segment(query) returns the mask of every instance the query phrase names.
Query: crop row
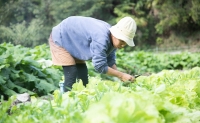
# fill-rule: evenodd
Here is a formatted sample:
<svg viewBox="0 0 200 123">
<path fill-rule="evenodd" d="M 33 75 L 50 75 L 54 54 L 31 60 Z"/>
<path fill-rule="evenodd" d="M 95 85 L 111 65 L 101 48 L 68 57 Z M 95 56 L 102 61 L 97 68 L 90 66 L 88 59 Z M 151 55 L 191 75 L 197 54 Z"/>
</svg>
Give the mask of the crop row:
<svg viewBox="0 0 200 123">
<path fill-rule="evenodd" d="M 130 123 L 134 122 L 141 123 L 199 123 L 200 121 L 200 68 L 198 67 L 189 70 L 182 71 L 176 70 L 164 70 L 156 74 L 153 74 L 149 76 L 141 76 L 137 78 L 135 83 L 131 83 L 125 86 L 123 82 L 116 82 L 105 80 L 95 77 L 96 78 L 91 77 L 89 83 L 85 88 L 81 82 L 78 82 L 73 85 L 73 90 L 66 93 L 61 94 L 59 90 L 54 90 L 54 95 L 52 100 L 46 100 L 39 98 L 31 97 L 31 102 L 15 105 L 10 108 L 10 106 L 17 97 L 13 96 L 7 102 L 3 102 L 0 106 L 1 110 L 0 117 L 0 123 L 21 122 L 36 123 L 34 122 L 51 123 L 123 123 Z M 9 115 L 7 112 L 9 108 L 10 110 Z"/>
<path fill-rule="evenodd" d="M 61 67 L 53 66 L 52 67 L 51 58 L 48 45 L 41 45 L 34 48 L 27 48 L 19 45 L 15 46 L 9 43 L 0 44 L 0 94 L 4 96 L 4 99 L 6 99 L 14 94 L 27 92 L 32 95 L 38 96 L 42 96 L 51 93 L 56 89 L 58 89 L 58 83 L 60 82 L 63 75 Z M 117 57 L 116 62 L 119 70 L 126 72 L 130 74 L 139 74 L 143 75 L 148 73 L 153 74 L 151 73 L 156 73 L 165 69 L 176 69 L 181 70 L 190 69 L 197 66 L 200 67 L 200 54 L 196 53 L 183 52 L 183 53 L 173 55 L 169 54 L 160 53 L 160 54 L 156 53 L 156 54 L 148 52 L 126 52 L 122 50 L 118 50 L 116 55 Z M 90 61 L 87 62 L 89 70 L 89 77 L 98 76 L 103 79 L 107 79 L 115 81 L 116 79 L 112 77 L 106 75 L 102 75 L 95 72 Z"/>
</svg>

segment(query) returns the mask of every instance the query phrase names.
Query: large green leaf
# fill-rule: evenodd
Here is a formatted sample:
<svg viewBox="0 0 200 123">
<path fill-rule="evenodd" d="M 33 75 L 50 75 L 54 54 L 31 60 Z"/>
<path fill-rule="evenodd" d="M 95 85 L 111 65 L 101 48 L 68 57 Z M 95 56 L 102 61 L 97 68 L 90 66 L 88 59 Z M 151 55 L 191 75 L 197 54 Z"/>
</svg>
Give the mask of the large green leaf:
<svg viewBox="0 0 200 123">
<path fill-rule="evenodd" d="M 29 69 L 30 67 L 30 69 L 34 74 L 35 75 L 39 76 L 38 77 L 44 78 L 48 75 L 45 75 L 45 73 L 43 73 L 41 68 L 38 68 L 34 66 L 30 65 Z"/>
<path fill-rule="evenodd" d="M 32 74 L 27 73 L 23 73 L 25 77 L 25 80 L 28 82 L 33 82 L 38 80 L 38 77 Z"/>
<path fill-rule="evenodd" d="M 1 89 L 5 95 L 9 96 L 9 97 L 13 95 L 18 94 L 16 92 L 11 89 L 10 90 L 7 86 L 3 86 L 2 84 Z"/>
<path fill-rule="evenodd" d="M 0 84 L 2 85 L 6 83 L 6 82 L 1 76 L 0 78 Z"/>
<path fill-rule="evenodd" d="M 39 81 L 35 82 L 35 87 L 41 92 L 45 94 L 46 94 L 50 93 L 56 89 L 58 88 L 53 85 L 49 83 L 45 80 L 41 79 L 42 80 L 37 80 Z"/>
<path fill-rule="evenodd" d="M 28 93 L 31 95 L 35 95 L 35 93 L 30 91 L 25 88 L 21 87 L 17 85 L 11 81 L 7 81 L 7 87 L 12 90 L 13 90 L 17 93 L 21 93 L 19 94 L 27 92 Z"/>
</svg>

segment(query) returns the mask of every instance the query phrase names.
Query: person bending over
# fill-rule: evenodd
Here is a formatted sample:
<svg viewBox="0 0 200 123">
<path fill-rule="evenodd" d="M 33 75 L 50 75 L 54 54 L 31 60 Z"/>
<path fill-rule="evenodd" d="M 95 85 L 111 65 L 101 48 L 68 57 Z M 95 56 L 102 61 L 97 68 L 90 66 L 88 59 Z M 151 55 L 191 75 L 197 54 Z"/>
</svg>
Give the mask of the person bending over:
<svg viewBox="0 0 200 123">
<path fill-rule="evenodd" d="M 127 45 L 133 47 L 131 46 L 135 46 L 133 40 L 136 30 L 136 24 L 133 18 L 129 17 L 125 17 L 118 21 L 116 25 L 112 26 L 104 21 L 96 19 L 91 17 L 75 16 L 70 16 L 54 27 L 53 27 L 49 38 L 49 42 L 52 60 L 53 64 L 56 65 L 62 66 L 64 74 L 64 90 L 65 92 L 71 89 L 73 84 L 76 82 L 76 79 L 81 79 L 85 87 L 88 82 L 88 70 L 85 61 L 90 60 L 92 61 L 95 70 L 101 74 L 106 74 L 117 77 L 123 81 L 133 81 L 136 79 L 132 76 L 126 73 L 121 72 L 117 70 L 116 61 L 116 50 L 122 48 Z"/>
</svg>

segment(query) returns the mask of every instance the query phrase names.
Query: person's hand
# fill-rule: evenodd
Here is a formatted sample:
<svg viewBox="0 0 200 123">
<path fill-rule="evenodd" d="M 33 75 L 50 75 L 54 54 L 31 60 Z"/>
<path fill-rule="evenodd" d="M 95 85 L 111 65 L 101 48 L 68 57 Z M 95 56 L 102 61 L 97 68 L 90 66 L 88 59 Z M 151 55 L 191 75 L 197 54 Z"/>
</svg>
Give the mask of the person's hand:
<svg viewBox="0 0 200 123">
<path fill-rule="evenodd" d="M 123 73 L 120 79 L 125 82 L 129 81 L 130 82 L 134 82 L 135 81 L 135 77 L 131 75 L 124 73 Z"/>
</svg>

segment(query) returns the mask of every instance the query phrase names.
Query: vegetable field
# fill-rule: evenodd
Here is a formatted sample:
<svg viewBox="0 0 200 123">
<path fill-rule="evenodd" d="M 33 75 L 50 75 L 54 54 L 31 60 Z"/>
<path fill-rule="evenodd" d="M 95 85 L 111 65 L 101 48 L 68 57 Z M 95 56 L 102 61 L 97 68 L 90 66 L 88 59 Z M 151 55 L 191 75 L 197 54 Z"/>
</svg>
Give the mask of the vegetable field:
<svg viewBox="0 0 200 123">
<path fill-rule="evenodd" d="M 0 109 L 0 123 L 34 123 L 38 122 L 45 123 L 200 123 L 200 55 L 197 53 L 183 53 L 174 55 L 168 54 L 157 54 L 142 52 L 138 52 L 126 53 L 120 50 L 117 54 L 117 62 L 120 70 L 133 74 L 141 74 L 134 83 L 124 83 L 114 78 L 103 78 L 106 76 L 100 76 L 96 73 L 93 70 L 89 61 L 88 66 L 90 70 L 89 84 L 85 87 L 83 86 L 81 81 L 75 83 L 72 90 L 64 94 L 60 93 L 58 85 L 61 80 L 62 82 L 62 73 L 60 68 L 51 65 L 48 61 L 50 58 L 48 48 L 48 46 L 43 45 L 30 49 L 19 46 L 14 46 L 10 44 L 0 44 L 0 68 L 1 72 L 0 89 L 1 98 Z M 16 94 L 28 92 L 31 96 L 30 101 L 22 103 L 15 104 Z"/>
<path fill-rule="evenodd" d="M 200 68 L 194 68 L 190 70 L 182 72 L 173 70 L 169 71 L 164 71 L 147 77 L 145 76 L 140 76 L 135 82 L 125 86 L 120 82 L 106 81 L 102 81 L 98 78 L 90 78 L 90 82 L 86 88 L 82 85 L 82 81 L 73 85 L 73 90 L 62 95 L 58 89 L 54 91 L 54 100 L 46 100 L 31 96 L 31 101 L 24 104 L 13 106 L 11 110 L 11 115 L 8 115 L 6 112 L 15 97 L 14 95 L 8 102 L 3 102 L 1 105 L 1 122 L 9 123 L 12 122 L 20 122 L 33 123 L 37 122 L 48 123 L 52 122 L 55 123 L 122 123 L 135 123 L 133 122 L 142 123 L 200 123 Z"/>
</svg>

